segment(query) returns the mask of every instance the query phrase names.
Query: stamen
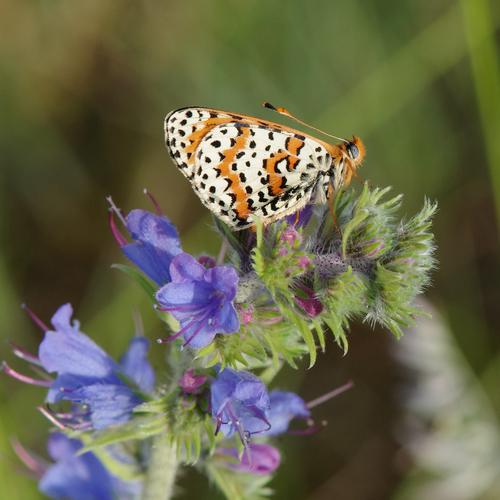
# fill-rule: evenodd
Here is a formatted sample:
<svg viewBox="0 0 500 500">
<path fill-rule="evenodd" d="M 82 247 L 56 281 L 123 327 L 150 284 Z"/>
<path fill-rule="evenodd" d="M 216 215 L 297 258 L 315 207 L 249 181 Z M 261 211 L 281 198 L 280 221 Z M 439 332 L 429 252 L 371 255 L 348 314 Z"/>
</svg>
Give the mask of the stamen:
<svg viewBox="0 0 500 500">
<path fill-rule="evenodd" d="M 128 244 L 128 243 L 127 239 L 123 236 L 117 227 L 115 223 L 114 216 L 115 212 L 110 210 L 109 215 L 109 220 L 108 218 L 110 228 L 113 235 L 116 241 L 120 247 L 122 247 Z"/>
<path fill-rule="evenodd" d="M 354 386 L 354 382 L 351 380 L 345 384 L 317 398 L 311 401 L 306 404 L 307 408 L 310 409 L 319 405 L 343 393 L 350 389 Z"/>
<path fill-rule="evenodd" d="M 144 188 L 143 193 L 149 198 L 153 205 L 157 214 L 157 215 L 161 216 L 164 214 L 163 213 L 159 204 L 155 197 L 149 192 L 147 188 Z"/>
<path fill-rule="evenodd" d="M 23 360 L 36 365 L 41 366 L 41 365 L 40 361 L 38 357 L 22 348 L 16 344 L 10 341 L 9 340 L 9 344 L 11 347 L 12 351 L 14 355 Z"/>
<path fill-rule="evenodd" d="M 203 325 L 203 321 L 199 319 L 198 324 L 199 322 L 198 326 L 195 331 L 185 342 L 182 347 L 184 347 L 188 346 L 193 339 L 198 335 Z"/>
<path fill-rule="evenodd" d="M 32 311 L 24 302 L 22 305 L 21 303 L 21 308 L 25 310 L 33 322 L 41 329 L 45 332 L 50 330 L 50 328 Z"/>
<path fill-rule="evenodd" d="M 24 465 L 31 471 L 35 473 L 38 478 L 43 476 L 47 469 L 47 465 L 42 459 L 37 457 L 22 446 L 20 442 L 13 438 L 11 440 L 11 445 L 15 453 Z"/>
<path fill-rule="evenodd" d="M 121 211 L 115 204 L 111 196 L 109 196 L 105 198 L 109 205 L 110 212 L 115 213 L 123 225 L 126 227 L 127 225 L 126 221 Z"/>
<path fill-rule="evenodd" d="M 244 428 L 243 427 L 240 421 L 236 416 L 233 411 L 231 403 L 228 402 L 225 406 L 225 410 L 226 410 L 231 420 L 231 422 L 236 428 L 241 440 L 242 444 L 246 447 L 248 443 L 248 438 Z"/>
<path fill-rule="evenodd" d="M 216 419 L 216 427 L 214 435 L 217 436 L 220 431 L 220 430 L 222 423 L 222 419 L 218 417 Z"/>
<path fill-rule="evenodd" d="M 42 406 L 38 406 L 37 408 L 42 414 L 44 416 L 52 423 L 57 427 L 62 430 L 66 430 L 69 428 L 66 426 L 61 422 L 59 420 L 51 410 Z"/>
<path fill-rule="evenodd" d="M 0 368 L 7 375 L 24 383 L 27 383 L 33 385 L 45 387 L 49 388 L 52 384 L 52 382 L 47 380 L 41 380 L 30 377 L 20 373 L 13 369 L 4 361 L 3 361 Z"/>
</svg>

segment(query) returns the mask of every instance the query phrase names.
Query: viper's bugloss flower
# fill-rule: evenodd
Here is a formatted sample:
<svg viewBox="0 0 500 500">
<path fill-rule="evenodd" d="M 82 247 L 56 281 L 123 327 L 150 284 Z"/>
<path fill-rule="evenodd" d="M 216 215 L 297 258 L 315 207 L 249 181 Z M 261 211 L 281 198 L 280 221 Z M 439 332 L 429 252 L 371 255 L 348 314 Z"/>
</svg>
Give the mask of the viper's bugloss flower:
<svg viewBox="0 0 500 500">
<path fill-rule="evenodd" d="M 295 418 L 299 418 L 306 419 L 310 417 L 310 412 L 303 399 L 295 393 L 275 390 L 269 394 L 270 400 L 270 408 L 267 414 L 268 420 L 270 424 L 270 429 L 264 432 L 265 434 L 274 436 L 287 432 L 290 421 Z"/>
<path fill-rule="evenodd" d="M 50 404 L 64 399 L 88 407 L 89 417 L 93 427 L 99 429 L 128 420 L 134 407 L 144 401 L 139 392 L 150 393 L 154 386 L 154 373 L 147 359 L 148 340 L 142 337 L 136 337 L 131 340 L 127 351 L 118 364 L 93 341 L 79 330 L 78 321 L 71 322 L 72 308 L 70 304 L 65 304 L 58 309 L 51 320 L 54 330 L 46 332 L 39 348 L 39 359 L 42 367 L 48 372 L 58 374 L 49 389 L 47 400 Z"/>
<path fill-rule="evenodd" d="M 196 375 L 193 369 L 189 369 L 184 372 L 178 383 L 183 392 L 189 394 L 195 394 L 201 391 L 202 386 L 207 380 L 207 376 L 203 375 Z"/>
<path fill-rule="evenodd" d="M 58 432 L 50 434 L 48 442 L 48 451 L 50 456 L 55 463 L 48 467 L 39 481 L 39 488 L 42 493 L 54 499 L 89 500 L 114 500 L 121 492 L 120 481 L 113 477 L 93 453 L 87 452 L 80 455 L 75 454 L 82 448 L 82 443 L 78 440 L 69 438 L 64 434 Z M 124 498 L 121 494 L 119 498 Z"/>
<path fill-rule="evenodd" d="M 240 323 L 233 302 L 236 295 L 238 284 L 238 275 L 235 269 L 229 266 L 218 266 L 207 269 L 188 253 L 182 253 L 173 258 L 170 268 L 171 282 L 163 286 L 156 294 L 156 298 L 160 306 L 161 310 L 170 312 L 180 323 L 181 330 L 167 340 L 172 340 L 182 335 L 185 340 L 185 344 L 195 348 L 201 348 L 211 343 L 217 333 L 230 334 L 238 331 Z"/>
<path fill-rule="evenodd" d="M 270 426 L 267 416 L 270 405 L 269 395 L 263 382 L 256 376 L 246 371 L 236 371 L 230 368 L 220 371 L 211 385 L 211 406 L 212 416 L 216 419 L 217 433 L 219 429 L 226 437 L 231 437 L 236 431 L 244 444 L 248 441 L 248 436 L 269 430 Z"/>
<path fill-rule="evenodd" d="M 217 455 L 227 456 L 231 459 L 224 465 L 236 471 L 259 475 L 267 475 L 272 473 L 279 467 L 281 459 L 279 450 L 272 446 L 267 444 L 255 443 L 249 443 L 241 457 L 239 457 L 238 449 L 232 448 L 221 448 L 216 451 Z"/>
<path fill-rule="evenodd" d="M 168 218 L 162 215 L 158 215 L 142 209 L 134 209 L 125 218 L 127 228 L 133 241 L 129 243 L 116 233 L 116 228 L 112 226 L 115 237 L 119 243 L 124 254 L 150 278 L 159 285 L 163 285 L 171 280 L 170 271 L 170 265 L 173 258 L 182 252 L 179 236 L 175 227 Z"/>
</svg>

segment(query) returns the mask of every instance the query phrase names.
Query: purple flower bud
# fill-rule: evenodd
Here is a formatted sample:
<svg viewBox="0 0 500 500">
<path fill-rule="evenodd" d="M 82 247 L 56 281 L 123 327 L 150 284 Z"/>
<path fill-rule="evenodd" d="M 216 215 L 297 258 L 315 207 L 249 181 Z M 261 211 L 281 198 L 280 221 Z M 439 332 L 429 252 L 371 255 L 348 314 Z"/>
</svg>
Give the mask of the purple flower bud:
<svg viewBox="0 0 500 500">
<path fill-rule="evenodd" d="M 316 296 L 313 290 L 305 286 L 300 286 L 301 293 L 300 295 L 296 295 L 294 299 L 296 303 L 307 315 L 311 317 L 315 317 L 319 315 L 323 310 L 323 305 Z"/>
<path fill-rule="evenodd" d="M 205 255 L 202 255 L 197 259 L 200 264 L 206 268 L 212 268 L 216 267 L 216 261 L 213 257 Z"/>
<path fill-rule="evenodd" d="M 181 377 L 178 383 L 180 387 L 185 393 L 190 394 L 195 394 L 200 392 L 201 386 L 206 383 L 207 377 L 204 375 L 196 375 L 193 369 L 188 369 Z"/>
<path fill-rule="evenodd" d="M 181 324 L 181 330 L 167 340 L 173 340 L 183 334 L 185 344 L 197 348 L 207 346 L 218 333 L 226 334 L 235 333 L 239 330 L 239 319 L 233 303 L 238 285 L 238 276 L 234 268 L 227 266 L 217 266 L 208 270 L 189 254 L 181 253 L 173 259 L 170 268 L 172 282 L 165 285 L 157 292 L 156 297 L 163 311 L 169 311 Z"/>
<path fill-rule="evenodd" d="M 237 431 L 243 443 L 248 442 L 248 436 L 268 430 L 270 426 L 266 414 L 269 409 L 269 397 L 265 385 L 254 375 L 245 371 L 237 371 L 227 368 L 219 373 L 211 385 L 211 406 L 212 414 L 217 423 L 217 433 L 219 429 L 227 437 L 231 436 Z"/>
<path fill-rule="evenodd" d="M 238 451 L 234 448 L 221 448 L 217 450 L 217 454 L 229 457 L 240 461 L 237 462 L 231 461 L 227 461 L 227 467 L 240 472 L 261 475 L 267 475 L 272 473 L 279 467 L 281 459 L 279 450 L 272 446 L 267 444 L 249 443 L 240 459 L 238 457 Z"/>
</svg>

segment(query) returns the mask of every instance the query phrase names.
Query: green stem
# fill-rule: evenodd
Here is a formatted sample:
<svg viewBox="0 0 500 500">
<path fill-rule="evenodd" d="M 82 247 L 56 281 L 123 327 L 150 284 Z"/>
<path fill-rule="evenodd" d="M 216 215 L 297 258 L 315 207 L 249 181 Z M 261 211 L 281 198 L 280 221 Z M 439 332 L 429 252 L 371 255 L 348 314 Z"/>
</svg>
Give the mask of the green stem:
<svg viewBox="0 0 500 500">
<path fill-rule="evenodd" d="M 148 471 L 146 476 L 142 500 L 169 500 L 173 495 L 176 473 L 178 468 L 177 453 L 176 446 L 170 442 L 165 432 L 153 439 L 152 453 Z"/>
<path fill-rule="evenodd" d="M 496 45 L 496 24 L 490 0 L 461 0 L 466 39 L 468 44 L 472 71 L 485 143 L 486 156 L 490 172 L 492 189 L 496 206 L 497 222 L 500 226 L 500 144 L 499 140 L 500 128 L 500 65 L 498 61 L 498 53 Z"/>
</svg>

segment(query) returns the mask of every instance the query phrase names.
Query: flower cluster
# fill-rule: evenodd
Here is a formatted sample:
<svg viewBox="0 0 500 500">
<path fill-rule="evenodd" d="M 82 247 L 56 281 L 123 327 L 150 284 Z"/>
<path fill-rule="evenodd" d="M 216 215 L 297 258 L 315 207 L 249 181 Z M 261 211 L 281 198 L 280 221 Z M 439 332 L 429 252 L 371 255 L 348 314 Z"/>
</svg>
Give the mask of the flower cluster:
<svg viewBox="0 0 500 500">
<path fill-rule="evenodd" d="M 125 498 L 154 497 L 153 490 L 169 497 L 178 465 L 196 463 L 225 493 L 264 494 L 267 483 L 282 458 L 272 439 L 285 433 L 304 435 L 319 430 L 311 418 L 311 408 L 351 387 L 351 382 L 308 403 L 295 393 L 268 388 L 285 362 L 294 368 L 306 354 L 313 365 L 318 349 L 325 350 L 328 331 L 345 350 L 349 325 L 353 318 L 380 323 L 397 335 L 419 314 L 411 301 L 427 285 L 434 262 L 430 222 L 436 206 L 426 202 L 421 212 L 408 221 L 396 222 L 395 213 L 401 198 L 382 201 L 386 191 L 364 189 L 359 197 L 343 192 L 335 197 L 334 217 L 329 207 L 307 206 L 299 213 L 265 227 L 257 220 L 255 229 L 233 233 L 219 221 L 214 222 L 223 239 L 218 257 L 192 255 L 184 251 L 176 228 L 153 200 L 156 212 L 134 209 L 125 217 L 109 198 L 111 231 L 122 252 L 134 266 L 116 265 L 144 288 L 151 302 L 151 309 L 167 332 L 157 343 L 168 345 L 166 373 L 155 373 L 148 359 L 149 341 L 143 336 L 134 336 L 121 360 L 116 361 L 81 331 L 68 303 L 57 309 L 48 328 L 32 311 L 28 312 L 45 333 L 36 356 L 13 345 L 13 353 L 25 361 L 39 374 L 34 378 L 3 363 L 3 371 L 15 379 L 45 388 L 45 404 L 38 408 L 58 430 L 49 436 L 49 454 L 55 464 L 41 463 L 19 444 L 14 445 L 18 456 L 38 475 L 40 491 L 54 498 Z M 261 476 L 258 489 L 247 477 Z"/>
</svg>

